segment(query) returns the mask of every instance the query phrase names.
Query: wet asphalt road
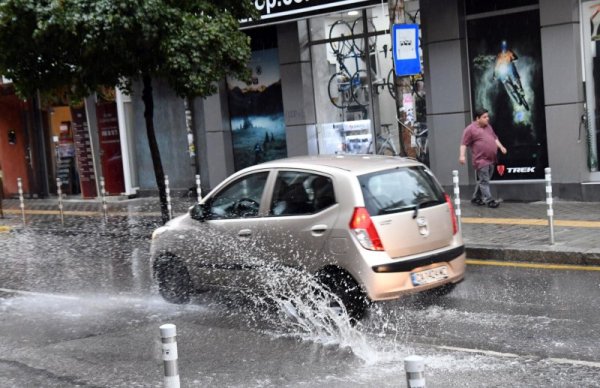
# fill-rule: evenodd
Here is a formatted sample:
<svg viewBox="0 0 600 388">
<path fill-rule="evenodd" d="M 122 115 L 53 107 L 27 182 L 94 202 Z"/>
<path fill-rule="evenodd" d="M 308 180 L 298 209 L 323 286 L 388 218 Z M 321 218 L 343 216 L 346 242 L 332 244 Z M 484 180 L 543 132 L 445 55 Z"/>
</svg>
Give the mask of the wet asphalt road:
<svg viewBox="0 0 600 388">
<path fill-rule="evenodd" d="M 45 232 L 0 233 L 0 387 L 162 387 L 162 366 L 158 326 L 167 322 L 177 324 L 182 386 L 282 387 L 406 386 L 402 360 L 411 353 L 425 356 L 428 387 L 470 386 L 474 387 L 529 386 L 584 387 L 600 386 L 600 271 L 581 271 L 470 265 L 466 279 L 448 297 L 435 299 L 417 296 L 373 305 L 368 317 L 355 328 L 343 324 L 324 327 L 314 322 L 300 322 L 276 308 L 258 309 L 251 296 L 233 292 L 212 291 L 199 295 L 191 305 L 177 306 L 162 302 L 151 280 L 148 262 L 149 241 L 144 230 L 109 233 L 100 229 L 95 233 L 69 235 Z"/>
</svg>

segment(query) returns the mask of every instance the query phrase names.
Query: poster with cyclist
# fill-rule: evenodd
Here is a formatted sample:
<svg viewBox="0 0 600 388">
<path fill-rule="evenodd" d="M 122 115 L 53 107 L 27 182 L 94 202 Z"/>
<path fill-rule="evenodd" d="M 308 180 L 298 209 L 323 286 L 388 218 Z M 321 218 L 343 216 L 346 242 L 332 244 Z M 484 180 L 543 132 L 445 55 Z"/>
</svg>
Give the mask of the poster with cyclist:
<svg viewBox="0 0 600 388">
<path fill-rule="evenodd" d="M 499 138 L 509 151 L 506 155 L 499 155 L 498 165 L 493 177 L 494 180 L 544 179 L 544 168 L 548 166 L 545 120 L 539 15 L 539 10 L 472 18 L 467 22 L 472 108 L 484 106 L 489 110 L 492 124 Z"/>
</svg>

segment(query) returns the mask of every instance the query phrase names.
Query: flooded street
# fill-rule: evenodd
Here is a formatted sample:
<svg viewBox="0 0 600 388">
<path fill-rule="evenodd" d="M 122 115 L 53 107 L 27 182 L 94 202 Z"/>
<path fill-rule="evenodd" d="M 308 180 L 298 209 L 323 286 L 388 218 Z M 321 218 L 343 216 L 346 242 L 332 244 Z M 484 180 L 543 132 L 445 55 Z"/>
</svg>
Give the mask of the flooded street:
<svg viewBox="0 0 600 388">
<path fill-rule="evenodd" d="M 258 295 L 214 289 L 196 296 L 189 305 L 173 305 L 162 301 L 151 278 L 149 262 L 150 222 L 115 230 L 95 224 L 83 233 L 72 227 L 68 233 L 36 230 L 0 234 L 0 387 L 162 387 L 162 365 L 159 326 L 167 322 L 177 325 L 181 386 L 272 387 L 293 387 L 406 386 L 403 358 L 415 354 L 425 357 L 427 387 L 470 386 L 474 387 L 527 386 L 585 387 L 600 386 L 600 349 L 597 338 L 600 331 L 600 313 L 597 302 L 600 291 L 600 272 L 541 268 L 530 268 L 470 265 L 465 280 L 447 297 L 413 296 L 372 305 L 367 317 L 353 328 L 344 321 L 318 314 L 305 320 L 294 315 L 303 306 L 297 301 L 292 305 L 262 299 Z"/>
</svg>

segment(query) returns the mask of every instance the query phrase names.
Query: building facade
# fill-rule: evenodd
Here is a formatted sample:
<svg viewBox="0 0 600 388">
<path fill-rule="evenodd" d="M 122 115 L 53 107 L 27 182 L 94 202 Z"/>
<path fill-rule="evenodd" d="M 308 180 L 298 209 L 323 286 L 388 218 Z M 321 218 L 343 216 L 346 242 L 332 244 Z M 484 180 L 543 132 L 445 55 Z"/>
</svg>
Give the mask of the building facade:
<svg viewBox="0 0 600 388">
<path fill-rule="evenodd" d="M 600 39 L 600 0 L 407 0 L 400 4 L 369 0 L 285 1 L 275 3 L 256 0 L 255 5 L 264 15 L 260 22 L 242 22 L 242 29 L 252 37 L 251 84 L 229 79 L 221 81 L 218 94 L 189 102 L 176 97 L 164 82 L 154 79 L 155 127 L 164 168 L 173 190 L 184 193 L 195 186 L 195 175 L 200 174 L 204 193 L 235 171 L 252 164 L 285 156 L 356 153 L 405 153 L 428 164 L 445 187 L 452 185 L 452 170 L 458 170 L 464 197 L 476 181 L 472 167 L 458 164 L 458 151 L 463 128 L 472 121 L 472 112 L 477 106 L 489 109 L 493 126 L 509 154 L 500 155 L 492 186 L 495 195 L 501 199 L 531 201 L 545 199 L 544 168 L 551 167 L 555 196 L 567 200 L 600 201 L 600 175 L 598 165 L 600 102 L 600 62 L 596 57 L 596 46 Z M 121 168 L 122 184 L 113 194 L 144 195 L 157 192 L 146 133 L 141 88 L 136 86 L 131 97 L 116 93 L 111 119 L 98 116 L 107 112 L 95 96 L 84 104 L 89 146 L 89 165 L 93 165 L 94 179 Z M 71 107 L 67 119 L 55 120 L 61 109 L 46 109 L 45 149 L 48 155 L 37 159 L 47 161 L 46 185 L 51 193 L 53 180 L 59 171 L 56 143 L 61 144 L 60 129 L 63 122 L 77 124 Z M 109 166 L 102 159 L 108 145 L 101 145 L 103 132 L 118 136 L 107 144 L 119 144 L 118 164 Z M 420 66 L 394 84 L 393 72 L 416 58 Z M 0 133 L 0 162 L 2 166 L 24 156 L 9 156 Z M 416 28 L 390 32 L 390 19 Z M 107 132 L 107 120 L 117 124 L 118 132 Z M 76 171 L 81 167 L 76 155 Z"/>
</svg>

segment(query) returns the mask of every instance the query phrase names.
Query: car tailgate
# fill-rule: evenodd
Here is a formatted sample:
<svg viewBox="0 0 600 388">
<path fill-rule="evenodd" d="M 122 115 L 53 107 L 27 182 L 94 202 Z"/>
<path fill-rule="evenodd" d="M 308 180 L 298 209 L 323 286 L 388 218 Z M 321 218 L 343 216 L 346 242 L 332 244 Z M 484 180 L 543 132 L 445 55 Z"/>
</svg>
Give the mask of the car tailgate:
<svg viewBox="0 0 600 388">
<path fill-rule="evenodd" d="M 448 205 L 444 203 L 416 211 L 412 210 L 383 215 L 373 216 L 372 219 L 375 225 L 385 250 L 390 256 L 394 258 L 416 254 L 442 248 L 451 245 L 453 240 L 453 227 Z"/>
</svg>

